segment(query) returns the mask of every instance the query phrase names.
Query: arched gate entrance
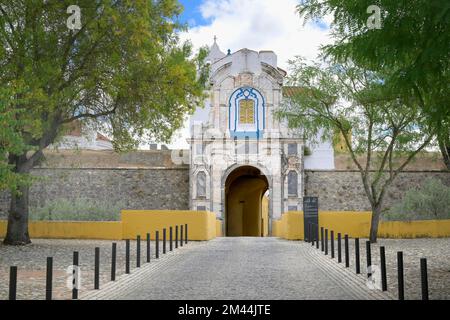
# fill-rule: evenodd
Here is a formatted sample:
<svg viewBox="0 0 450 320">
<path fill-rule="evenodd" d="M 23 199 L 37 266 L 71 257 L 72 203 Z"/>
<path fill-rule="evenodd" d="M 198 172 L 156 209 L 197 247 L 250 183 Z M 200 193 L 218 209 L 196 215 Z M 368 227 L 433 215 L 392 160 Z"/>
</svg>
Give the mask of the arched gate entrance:
<svg viewBox="0 0 450 320">
<path fill-rule="evenodd" d="M 238 236 L 259 237 L 268 235 L 269 213 L 269 201 L 267 197 L 269 186 L 267 178 L 263 175 L 259 169 L 251 166 L 243 166 L 236 169 L 229 174 L 225 183 L 225 228 L 226 236 L 234 237 Z"/>
</svg>

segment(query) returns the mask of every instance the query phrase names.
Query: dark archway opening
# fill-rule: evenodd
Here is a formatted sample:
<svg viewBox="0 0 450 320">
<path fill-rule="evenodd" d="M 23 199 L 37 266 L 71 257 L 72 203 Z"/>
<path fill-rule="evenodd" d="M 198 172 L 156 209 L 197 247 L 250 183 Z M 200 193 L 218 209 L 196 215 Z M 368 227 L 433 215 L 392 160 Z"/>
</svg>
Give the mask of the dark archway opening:
<svg viewBox="0 0 450 320">
<path fill-rule="evenodd" d="M 229 174 L 225 184 L 225 189 L 226 203 L 225 207 L 226 211 L 226 236 L 235 237 L 241 236 L 250 237 L 256 237 L 267 236 L 269 220 L 267 192 L 269 188 L 269 184 L 267 178 L 263 175 L 259 169 L 251 166 L 244 166 L 238 168 Z"/>
</svg>

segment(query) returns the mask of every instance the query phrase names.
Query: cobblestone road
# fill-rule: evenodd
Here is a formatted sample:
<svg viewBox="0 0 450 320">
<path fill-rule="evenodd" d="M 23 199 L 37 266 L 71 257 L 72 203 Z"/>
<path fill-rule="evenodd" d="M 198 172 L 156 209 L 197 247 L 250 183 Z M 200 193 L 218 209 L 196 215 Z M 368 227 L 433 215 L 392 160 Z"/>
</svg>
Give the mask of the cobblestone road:
<svg viewBox="0 0 450 320">
<path fill-rule="evenodd" d="M 134 271 L 132 275 L 121 277 L 117 282 L 108 284 L 102 290 L 85 293 L 82 299 L 101 299 L 150 300 L 163 299 L 167 300 L 178 299 L 184 300 L 247 299 L 253 300 L 296 299 L 390 299 L 392 296 L 367 289 L 364 276 L 356 277 L 349 269 L 336 268 L 336 263 L 305 243 L 288 241 L 272 238 L 219 238 L 207 243 L 190 244 L 154 263 Z"/>
</svg>

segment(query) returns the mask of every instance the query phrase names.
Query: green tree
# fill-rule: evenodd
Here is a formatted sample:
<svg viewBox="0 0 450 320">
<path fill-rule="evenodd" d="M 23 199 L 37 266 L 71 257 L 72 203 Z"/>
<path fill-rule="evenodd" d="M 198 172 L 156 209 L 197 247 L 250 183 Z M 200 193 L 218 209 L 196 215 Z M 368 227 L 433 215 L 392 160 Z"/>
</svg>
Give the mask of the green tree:
<svg viewBox="0 0 450 320">
<path fill-rule="evenodd" d="M 298 12 L 308 21 L 319 19 L 328 16 L 332 17 L 331 29 L 335 42 L 323 48 L 323 53 L 339 62 L 349 59 L 361 67 L 374 71 L 383 72 L 388 69 L 390 73 L 385 79 L 385 83 L 396 90 L 397 94 L 415 95 L 428 118 L 428 124 L 437 130 L 439 145 L 446 166 L 450 171 L 450 74 L 449 70 L 450 62 L 450 2 L 439 0 L 413 0 L 409 1 L 387 0 L 304 0 L 298 7 Z M 381 29 L 370 29 L 367 22 L 372 13 L 368 8 L 372 5 L 377 5 L 381 13 Z"/>
<path fill-rule="evenodd" d="M 18 131 L 20 127 L 20 123 L 17 119 L 17 115 L 22 111 L 12 107 L 10 97 L 10 93 L 7 93 L 5 89 L 0 88 L 0 191 L 11 190 L 16 190 L 20 184 L 21 185 L 28 183 L 28 177 L 15 173 L 12 167 L 8 162 L 9 155 L 22 153 L 27 149 Z"/>
<path fill-rule="evenodd" d="M 176 21 L 183 7 L 175 0 L 76 1 L 81 13 L 81 25 L 75 31 L 71 13 L 66 13 L 73 1 L 54 1 L 28 0 L 6 1 L 0 0 L 0 87 L 14 90 L 14 94 L 9 97 L 15 110 L 10 114 L 19 122 L 15 131 L 27 147 L 25 151 L 8 153 L 8 165 L 15 174 L 27 175 L 43 156 L 43 150 L 61 136 L 66 124 L 79 120 L 86 126 L 100 127 L 113 137 L 113 143 L 116 150 L 125 150 L 137 147 L 141 141 L 155 140 L 167 141 L 175 131 L 182 126 L 186 114 L 192 112 L 203 99 L 203 83 L 198 75 L 204 53 L 192 58 L 191 45 L 187 43 L 179 44 L 178 31 L 184 27 Z M 29 243 L 28 224 L 28 202 L 29 186 L 23 183 L 12 195 L 5 244 L 21 245 Z"/>
<path fill-rule="evenodd" d="M 436 178 L 427 178 L 420 187 L 409 190 L 407 192 L 401 201 L 390 208 L 388 212 L 383 213 L 383 219 L 388 220 L 405 220 L 409 221 L 413 220 L 448 219 L 450 218 L 450 187 L 446 186 L 442 181 Z"/>
<path fill-rule="evenodd" d="M 434 134 L 427 125 L 427 119 L 421 109 L 417 100 L 413 97 L 406 99 L 385 94 L 383 79 L 373 73 L 349 64 L 307 64 L 300 58 L 290 62 L 291 66 L 289 85 L 302 87 L 300 91 L 284 104 L 278 114 L 280 118 L 287 119 L 289 127 L 301 129 L 306 139 L 314 141 L 318 137 L 331 140 L 337 131 L 341 133 L 354 163 L 360 172 L 363 186 L 372 209 L 372 216 L 370 232 L 370 240 L 376 243 L 379 222 L 383 207 L 384 198 L 391 184 L 416 155 L 433 141 Z M 364 155 L 365 161 L 358 160 L 360 155 Z"/>
</svg>

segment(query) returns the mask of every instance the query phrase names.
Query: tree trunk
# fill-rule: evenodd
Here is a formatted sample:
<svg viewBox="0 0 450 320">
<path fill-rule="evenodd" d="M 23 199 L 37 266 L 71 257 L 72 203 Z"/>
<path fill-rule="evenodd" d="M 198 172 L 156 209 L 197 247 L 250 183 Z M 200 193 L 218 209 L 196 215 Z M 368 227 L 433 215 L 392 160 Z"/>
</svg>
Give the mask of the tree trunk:
<svg viewBox="0 0 450 320">
<path fill-rule="evenodd" d="M 11 203 L 8 218 L 7 234 L 4 240 L 4 244 L 9 245 L 25 245 L 31 243 L 28 231 L 28 224 L 29 210 L 28 206 L 29 194 L 29 186 L 22 186 L 18 188 L 21 193 L 17 194 L 12 193 L 11 198 Z"/>
<path fill-rule="evenodd" d="M 371 243 L 375 243 L 377 242 L 378 232 L 379 222 L 381 215 L 381 203 L 372 207 L 372 212 L 371 223 L 369 239 Z"/>
<path fill-rule="evenodd" d="M 447 170 L 450 170 L 450 146 L 448 145 L 444 142 L 440 142 L 439 145 L 443 158 L 444 163 L 446 166 Z"/>
</svg>

